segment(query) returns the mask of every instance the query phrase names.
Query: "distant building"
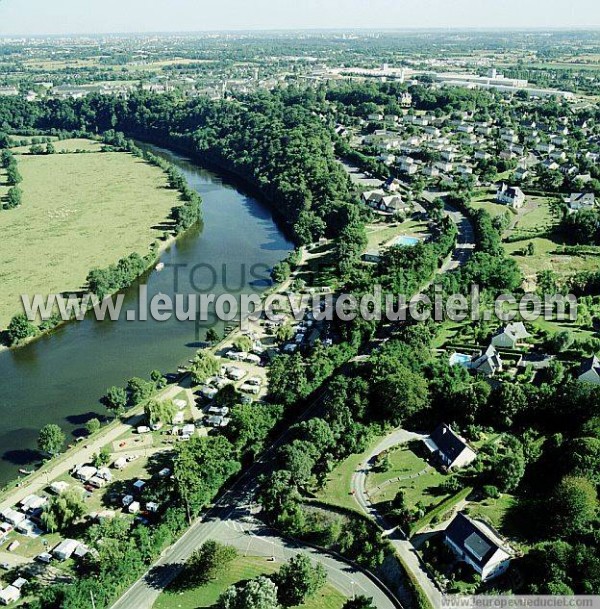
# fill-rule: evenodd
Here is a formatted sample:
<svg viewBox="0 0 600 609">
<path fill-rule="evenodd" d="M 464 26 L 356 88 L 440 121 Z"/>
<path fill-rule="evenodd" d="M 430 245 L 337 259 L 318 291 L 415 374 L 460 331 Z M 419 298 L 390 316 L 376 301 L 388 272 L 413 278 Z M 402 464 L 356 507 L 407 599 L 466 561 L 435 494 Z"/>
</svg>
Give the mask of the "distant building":
<svg viewBox="0 0 600 609">
<path fill-rule="evenodd" d="M 591 383 L 596 385 L 600 385 L 600 360 L 594 355 L 583 362 L 580 369 L 578 377 L 578 381 Z"/>
<path fill-rule="evenodd" d="M 595 195 L 592 193 L 572 193 L 567 201 L 570 210 L 574 212 L 582 210 L 587 210 L 595 208 Z"/>
<path fill-rule="evenodd" d="M 496 198 L 497 202 L 508 205 L 516 209 L 521 208 L 525 201 L 525 196 L 522 190 L 516 186 L 512 187 L 502 183 L 496 193 Z"/>
<path fill-rule="evenodd" d="M 483 523 L 472 519 L 462 512 L 458 512 L 444 532 L 444 541 L 461 561 L 467 562 L 481 577 L 482 581 L 487 581 L 499 576 L 507 570 L 512 557 L 510 551 L 490 528 Z"/>
<path fill-rule="evenodd" d="M 439 460 L 441 464 L 449 469 L 465 467 L 475 460 L 477 456 L 476 452 L 472 450 L 464 439 L 459 436 L 447 425 L 442 422 L 424 441 L 427 448 L 435 458 Z"/>
<path fill-rule="evenodd" d="M 514 349 L 517 345 L 519 343 L 530 336 L 522 322 L 514 322 L 507 325 L 499 330 L 494 336 L 491 341 L 491 344 L 495 347 Z"/>
</svg>

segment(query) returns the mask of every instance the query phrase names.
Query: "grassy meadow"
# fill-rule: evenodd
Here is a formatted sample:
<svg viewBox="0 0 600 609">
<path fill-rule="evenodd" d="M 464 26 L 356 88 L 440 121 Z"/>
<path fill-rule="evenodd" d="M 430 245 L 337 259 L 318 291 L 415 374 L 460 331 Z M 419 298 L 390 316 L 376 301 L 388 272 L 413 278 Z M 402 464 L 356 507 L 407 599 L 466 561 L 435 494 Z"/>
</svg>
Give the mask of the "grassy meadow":
<svg viewBox="0 0 600 609">
<path fill-rule="evenodd" d="M 191 590 L 179 591 L 172 589 L 168 589 L 159 596 L 152 609 L 197 609 L 214 606 L 219 597 L 229 586 L 263 575 L 269 575 L 280 569 L 281 563 L 268 562 L 265 558 L 249 556 L 245 557 L 239 556 L 229 567 L 223 575 L 205 585 Z M 300 605 L 300 609 L 340 609 L 346 599 L 328 583 L 304 604 Z"/>
<path fill-rule="evenodd" d="M 179 202 L 176 192 L 168 189 L 166 177 L 162 171 L 127 153 L 98 153 L 84 154 L 58 154 L 43 156 L 18 155 L 18 168 L 23 177 L 20 187 L 23 192 L 22 206 L 11 210 L 0 210 L 0 252 L 3 262 L 0 273 L 3 289 L 0 295 L 0 328 L 6 327 L 12 316 L 22 310 L 20 294 L 45 294 L 75 291 L 84 288 L 86 275 L 93 267 L 104 267 L 135 251 L 145 256 L 151 243 L 162 235 L 163 229 L 158 227 L 168 218 L 171 208 Z M 67 140 L 60 145 L 74 149 L 92 145 L 82 141 Z M 0 197 L 7 191 L 4 177 L 0 175 Z"/>
</svg>

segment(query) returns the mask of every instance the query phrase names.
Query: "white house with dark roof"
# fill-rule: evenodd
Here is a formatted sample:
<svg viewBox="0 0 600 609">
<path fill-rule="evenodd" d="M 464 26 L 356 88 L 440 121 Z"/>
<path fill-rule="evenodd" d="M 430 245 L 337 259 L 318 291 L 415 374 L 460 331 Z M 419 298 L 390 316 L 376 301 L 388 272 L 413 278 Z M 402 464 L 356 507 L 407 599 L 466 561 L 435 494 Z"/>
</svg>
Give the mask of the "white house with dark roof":
<svg viewBox="0 0 600 609">
<path fill-rule="evenodd" d="M 444 465 L 447 469 L 465 467 L 474 461 L 477 457 L 477 453 L 469 447 L 466 441 L 453 431 L 450 426 L 442 423 L 427 437 L 423 441 L 430 453 Z"/>
<path fill-rule="evenodd" d="M 503 363 L 499 354 L 494 346 L 491 343 L 484 353 L 474 358 L 471 363 L 470 368 L 478 373 L 488 376 L 494 376 L 497 372 L 501 372 L 503 368 Z"/>
<path fill-rule="evenodd" d="M 582 382 L 588 382 L 593 384 L 600 385 L 600 360 L 594 355 L 583 362 L 580 369 L 577 379 Z"/>
<path fill-rule="evenodd" d="M 507 570 L 512 556 L 511 551 L 494 532 L 491 528 L 480 521 L 472 519 L 462 512 L 458 512 L 444 531 L 444 541 L 460 560 L 470 565 L 481 577 L 482 581 L 487 581 L 499 576 Z"/>
<path fill-rule="evenodd" d="M 508 205 L 516 209 L 521 208 L 525 201 L 525 196 L 521 188 L 514 186 L 509 186 L 502 182 L 496 193 L 496 198 L 497 202 Z"/>
<path fill-rule="evenodd" d="M 517 345 L 530 336 L 522 322 L 513 322 L 515 323 L 510 323 L 500 329 L 492 338 L 491 343 L 494 347 L 514 349 Z"/>
</svg>

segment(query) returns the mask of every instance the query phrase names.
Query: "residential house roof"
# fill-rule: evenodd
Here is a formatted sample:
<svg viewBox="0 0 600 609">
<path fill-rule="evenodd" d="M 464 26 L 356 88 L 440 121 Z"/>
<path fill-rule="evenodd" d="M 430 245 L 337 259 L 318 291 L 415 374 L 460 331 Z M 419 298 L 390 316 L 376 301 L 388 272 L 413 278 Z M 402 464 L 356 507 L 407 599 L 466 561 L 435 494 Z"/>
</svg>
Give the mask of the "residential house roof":
<svg viewBox="0 0 600 609">
<path fill-rule="evenodd" d="M 468 558 L 482 570 L 499 549 L 510 555 L 510 552 L 502 543 L 500 539 L 484 524 L 470 518 L 462 512 L 458 512 L 444 532 L 446 539 L 450 540 L 453 544 L 460 548 Z"/>
</svg>

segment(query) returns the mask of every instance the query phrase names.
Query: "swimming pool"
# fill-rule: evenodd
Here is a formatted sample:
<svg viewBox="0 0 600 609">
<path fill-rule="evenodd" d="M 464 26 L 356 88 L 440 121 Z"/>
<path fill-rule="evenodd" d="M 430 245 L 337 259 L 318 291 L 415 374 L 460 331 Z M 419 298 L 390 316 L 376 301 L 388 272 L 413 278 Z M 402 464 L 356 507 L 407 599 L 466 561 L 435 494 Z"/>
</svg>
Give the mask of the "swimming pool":
<svg viewBox="0 0 600 609">
<path fill-rule="evenodd" d="M 470 355 L 459 353 L 453 353 L 449 361 L 450 365 L 460 365 L 464 367 L 469 367 L 472 359 Z"/>
<path fill-rule="evenodd" d="M 401 235 L 394 238 L 389 244 L 391 246 L 407 246 L 411 247 L 417 244 L 420 240 L 415 237 L 405 235 Z"/>
</svg>

